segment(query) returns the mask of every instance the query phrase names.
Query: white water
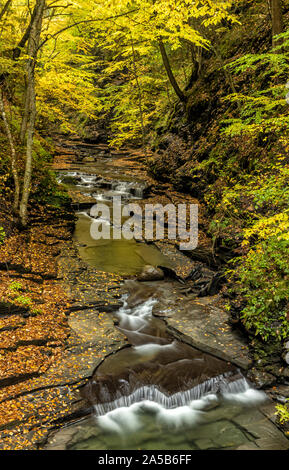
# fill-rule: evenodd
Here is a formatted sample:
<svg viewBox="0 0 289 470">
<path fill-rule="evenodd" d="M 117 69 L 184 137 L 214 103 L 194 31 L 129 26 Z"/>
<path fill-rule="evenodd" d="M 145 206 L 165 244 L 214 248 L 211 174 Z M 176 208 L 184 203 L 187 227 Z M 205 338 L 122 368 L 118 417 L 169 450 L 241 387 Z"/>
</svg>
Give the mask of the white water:
<svg viewBox="0 0 289 470">
<path fill-rule="evenodd" d="M 156 300 L 151 298 L 142 304 L 138 306 L 133 308 L 129 308 L 127 301 L 127 295 L 122 297 L 123 305 L 118 312 L 117 315 L 120 321 L 120 326 L 122 329 L 126 329 L 138 332 L 140 328 L 146 326 L 149 322 L 152 316 L 152 311 L 154 306 L 157 302 Z"/>
<path fill-rule="evenodd" d="M 165 410 L 178 409 L 185 406 L 189 406 L 195 409 L 201 409 L 206 407 L 209 401 L 215 400 L 215 402 L 224 401 L 233 402 L 250 406 L 260 404 L 266 400 L 266 396 L 264 392 L 258 391 L 251 388 L 245 378 L 240 379 L 234 382 L 227 381 L 231 376 L 230 372 L 228 374 L 215 377 L 208 380 L 186 391 L 178 392 L 172 395 L 168 396 L 161 392 L 154 386 L 145 386 L 141 387 L 131 394 L 127 396 L 121 396 L 112 402 L 95 405 L 95 411 L 98 416 L 122 407 L 129 407 L 133 405 L 147 401 L 157 404 Z"/>
<path fill-rule="evenodd" d="M 111 402 L 94 405 L 95 413 L 99 426 L 106 431 L 119 433 L 137 431 L 142 425 L 142 414 L 154 415 L 155 422 L 168 427 L 185 428 L 198 424 L 205 419 L 206 409 L 217 406 L 224 402 L 236 404 L 247 407 L 259 405 L 267 399 L 265 393 L 252 389 L 244 376 L 234 380 L 235 373 L 230 372 L 208 379 L 188 390 L 178 392 L 172 395 L 163 394 L 156 386 L 142 386 L 129 395 L 122 395 L 121 389 L 116 395 L 116 399 Z M 143 341 L 155 337 L 141 333 L 141 329 L 149 323 L 152 317 L 152 310 L 157 301 L 152 298 L 133 308 L 128 307 L 127 296 L 122 296 L 123 305 L 119 310 L 117 315 L 120 321 L 120 326 L 123 331 L 133 331 L 135 335 L 139 335 Z M 151 342 L 132 347 L 133 351 L 149 360 L 162 351 L 173 350 L 177 344 L 176 340 L 169 344 L 158 344 Z"/>
<path fill-rule="evenodd" d="M 228 403 L 233 402 L 239 405 L 250 407 L 256 406 L 265 402 L 266 398 L 265 393 L 250 388 L 244 378 L 238 385 L 242 390 L 237 393 L 230 392 L 230 384 L 226 385 L 227 391 L 219 394 L 213 393 L 202 394 L 211 388 L 212 383 L 216 385 L 221 378 L 218 377 L 199 385 L 188 391 L 178 393 L 169 397 L 163 394 L 154 387 L 142 387 L 128 397 L 122 397 L 111 403 L 95 406 L 95 412 L 97 416 L 97 423 L 104 431 L 121 433 L 125 431 L 136 431 L 142 427 L 142 415 L 146 414 L 154 417 L 155 422 L 167 427 L 182 428 L 188 428 L 202 423 L 206 421 L 206 411 L 211 408 L 219 405 L 223 402 Z"/>
<path fill-rule="evenodd" d="M 106 201 L 111 200 L 114 195 L 119 195 L 126 199 L 142 199 L 145 186 L 141 183 L 132 182 L 128 181 L 118 181 L 104 180 L 99 177 L 99 175 L 94 175 L 70 171 L 72 172 L 65 172 L 65 174 L 59 174 L 57 177 L 57 181 L 61 184 L 65 177 L 75 178 L 75 183 L 74 183 L 77 188 L 90 189 L 94 188 L 99 191 L 102 188 L 106 188 L 105 195 L 97 192 L 92 196 L 98 201 Z"/>
<path fill-rule="evenodd" d="M 161 352 L 172 350 L 176 347 L 176 342 L 174 342 L 170 344 L 160 344 L 150 343 L 133 347 L 133 350 L 137 353 L 141 355 L 146 356 L 146 358 L 153 357 L 157 354 Z"/>
</svg>

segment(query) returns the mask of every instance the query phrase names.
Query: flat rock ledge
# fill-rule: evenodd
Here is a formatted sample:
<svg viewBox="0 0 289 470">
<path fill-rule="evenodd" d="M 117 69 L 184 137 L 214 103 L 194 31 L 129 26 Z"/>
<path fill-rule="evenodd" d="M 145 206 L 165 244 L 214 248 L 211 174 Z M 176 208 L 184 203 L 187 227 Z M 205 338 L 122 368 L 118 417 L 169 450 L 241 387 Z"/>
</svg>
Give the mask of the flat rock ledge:
<svg viewBox="0 0 289 470">
<path fill-rule="evenodd" d="M 213 355 L 219 358 L 232 363 L 246 372 L 252 366 L 253 362 L 250 356 L 249 347 L 244 337 L 238 332 L 233 330 L 229 323 L 229 314 L 215 305 L 213 301 L 217 302 L 217 295 L 214 299 L 207 297 L 190 301 L 190 307 L 186 306 L 182 307 L 173 315 L 166 317 L 168 328 L 176 337 L 203 351 Z"/>
</svg>

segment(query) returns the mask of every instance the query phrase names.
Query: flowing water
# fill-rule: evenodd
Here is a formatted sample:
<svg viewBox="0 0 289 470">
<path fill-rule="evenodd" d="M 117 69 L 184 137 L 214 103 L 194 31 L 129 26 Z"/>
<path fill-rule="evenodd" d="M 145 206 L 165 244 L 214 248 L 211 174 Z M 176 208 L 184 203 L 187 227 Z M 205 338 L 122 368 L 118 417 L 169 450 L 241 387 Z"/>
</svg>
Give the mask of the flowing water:
<svg viewBox="0 0 289 470">
<path fill-rule="evenodd" d="M 98 269 L 104 271 L 126 275 L 132 275 L 140 272 L 145 265 L 161 265 L 167 267 L 172 267 L 169 259 L 163 256 L 154 246 L 121 237 L 121 239 L 113 239 L 112 233 L 113 229 L 112 222 L 109 218 L 100 217 L 94 212 L 93 206 L 85 210 L 77 211 L 77 220 L 75 229 L 74 238 L 78 246 L 80 255 L 84 261 Z M 59 182 L 68 183 L 68 187 L 82 192 L 82 194 L 89 196 L 95 199 L 95 203 L 101 203 L 107 205 L 112 215 L 113 196 L 120 196 L 123 204 L 132 201 L 136 202 L 142 198 L 145 187 L 142 183 L 138 183 L 131 181 L 121 181 L 113 179 L 105 179 L 96 175 L 91 175 L 77 171 L 72 171 L 59 174 L 58 178 Z M 111 234 L 110 239 L 96 239 L 92 236 L 98 229 L 102 223 L 108 226 Z M 115 176 L 115 168 L 113 173 L 110 172 L 108 176 Z M 122 218 L 123 223 L 126 218 Z"/>
<path fill-rule="evenodd" d="M 69 428 L 68 449 L 209 449 L 235 449 L 254 440 L 254 435 L 243 427 L 245 417 L 250 418 L 260 404 L 267 400 L 264 393 L 253 389 L 241 372 L 231 364 L 196 349 L 176 339 L 167 330 L 165 322 L 157 316 L 161 310 L 153 286 L 130 280 L 125 283 L 127 293 L 123 295 L 122 306 L 116 314 L 119 328 L 128 339 L 129 346 L 109 356 L 98 366 L 90 382 L 85 386 L 83 393 L 94 408 L 94 415 Z M 94 240 L 91 236 L 91 225 L 97 223 L 89 209 L 79 212 L 74 236 L 81 256 L 86 262 L 102 270 L 130 275 L 138 272 L 147 264 L 170 266 L 170 261 L 153 246 L 126 240 Z M 79 171 L 61 173 L 58 180 L 94 197 L 96 201 L 105 201 L 111 208 L 111 200 L 114 194 L 121 194 L 124 201 L 143 197 L 144 185 L 133 181 L 116 180 L 117 173 L 113 173 L 113 179 L 106 180 L 109 170 L 102 161 L 102 175 L 89 174 Z"/>
<path fill-rule="evenodd" d="M 253 389 L 239 370 L 230 364 L 197 350 L 182 342 L 178 341 L 167 332 L 165 322 L 154 317 L 152 313 L 157 307 L 157 300 L 151 299 L 132 307 L 128 304 L 130 296 L 123 296 L 123 308 L 118 311 L 119 327 L 126 335 L 132 346 L 124 349 L 106 358 L 96 370 L 92 379 L 84 389 L 84 394 L 94 406 L 94 418 L 80 426 L 74 437 L 70 449 L 198 449 L 201 445 L 205 448 L 235 448 L 247 442 L 251 436 L 243 432 L 238 425 L 238 417 L 250 414 L 253 408 L 262 403 L 266 398 L 264 394 Z"/>
</svg>

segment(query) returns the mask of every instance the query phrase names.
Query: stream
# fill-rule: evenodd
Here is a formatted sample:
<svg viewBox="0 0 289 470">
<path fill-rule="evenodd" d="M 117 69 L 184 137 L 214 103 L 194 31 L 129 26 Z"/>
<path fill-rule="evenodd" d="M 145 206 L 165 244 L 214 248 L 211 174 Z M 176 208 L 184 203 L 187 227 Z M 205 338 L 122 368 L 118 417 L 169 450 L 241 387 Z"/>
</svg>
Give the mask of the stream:
<svg viewBox="0 0 289 470">
<path fill-rule="evenodd" d="M 177 300 L 172 296 L 177 280 L 168 284 L 163 281 L 139 282 L 131 278 L 147 265 L 171 267 L 170 259 L 165 256 L 152 244 L 141 243 L 134 240 L 95 240 L 91 235 L 91 226 L 104 221 L 94 218 L 89 207 L 77 210 L 77 219 L 74 236 L 81 258 L 88 264 L 102 271 L 117 273 L 128 279 L 124 283 L 120 309 L 114 314 L 118 322 L 117 326 L 127 338 L 129 345 L 109 356 L 99 365 L 82 392 L 86 399 L 93 405 L 94 414 L 65 428 L 54 437 L 54 443 L 64 432 L 67 449 L 105 450 L 122 449 L 162 450 L 167 449 L 178 450 L 236 449 L 254 442 L 257 436 L 245 424 L 261 416 L 258 410 L 267 400 L 265 393 L 255 389 L 236 366 L 195 348 L 177 339 L 168 329 L 164 318 L 168 310 L 177 309 Z M 69 171 L 60 171 L 58 177 L 59 182 L 111 207 L 113 195 L 121 195 L 123 202 L 142 199 L 145 188 L 144 182 L 126 179 L 121 171 L 111 165 L 112 159 L 100 156 L 96 163 L 77 167 Z M 167 298 L 167 304 L 161 301 Z"/>
</svg>

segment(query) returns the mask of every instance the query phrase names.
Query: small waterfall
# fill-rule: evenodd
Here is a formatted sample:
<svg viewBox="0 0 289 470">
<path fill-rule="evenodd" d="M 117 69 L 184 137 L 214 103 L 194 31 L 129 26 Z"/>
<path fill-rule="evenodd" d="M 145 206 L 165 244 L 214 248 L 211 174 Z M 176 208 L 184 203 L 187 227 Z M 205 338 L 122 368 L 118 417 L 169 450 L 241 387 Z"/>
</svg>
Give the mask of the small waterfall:
<svg viewBox="0 0 289 470">
<path fill-rule="evenodd" d="M 119 408 L 128 408 L 135 404 L 146 402 L 152 402 L 159 405 L 164 409 L 174 409 L 186 406 L 192 406 L 194 409 L 194 403 L 203 399 L 205 405 L 207 396 L 214 396 L 216 400 L 219 397 L 229 401 L 234 401 L 234 396 L 236 402 L 249 404 L 251 403 L 262 402 L 266 399 L 266 395 L 262 392 L 251 389 L 244 376 L 234 381 L 232 372 L 208 379 L 202 383 L 197 385 L 189 390 L 181 391 L 169 396 L 163 393 L 156 386 L 144 386 L 139 388 L 128 396 L 122 395 L 114 400 L 113 402 L 98 404 L 94 406 L 95 414 L 101 416 Z M 197 407 L 201 404 L 196 403 Z"/>
<path fill-rule="evenodd" d="M 144 193 L 144 188 L 142 187 L 136 187 L 138 188 L 134 188 L 133 193 L 136 198 L 143 199 Z"/>
<path fill-rule="evenodd" d="M 81 175 L 81 181 L 80 185 L 93 185 L 91 184 L 96 183 L 97 177 L 94 175 Z"/>
<path fill-rule="evenodd" d="M 112 200 L 113 196 L 116 195 L 122 196 L 123 200 L 136 199 L 142 199 L 145 186 L 142 184 L 129 181 L 123 181 L 107 180 L 102 178 L 98 175 L 74 171 L 67 172 L 58 174 L 57 179 L 58 183 L 63 183 L 74 184 L 77 188 L 85 190 L 86 189 L 105 190 L 105 194 L 99 194 L 97 191 L 93 196 L 98 201 L 108 201 Z"/>
<path fill-rule="evenodd" d="M 137 430 L 141 424 L 140 414 L 144 413 L 153 414 L 158 423 L 174 427 L 192 425 L 200 420 L 208 406 L 216 406 L 223 401 L 244 406 L 249 406 L 261 403 L 267 398 L 263 392 L 253 390 L 244 376 L 237 369 L 231 370 L 227 371 L 203 380 L 201 374 L 199 384 L 185 390 L 185 382 L 180 385 L 180 390 L 174 393 L 165 392 L 164 388 L 157 385 L 140 385 L 135 390 L 135 385 L 131 384 L 128 375 L 126 380 L 120 379 L 112 394 L 109 383 L 102 383 L 98 392 L 99 400 L 94 406 L 95 415 L 100 426 L 105 430 L 112 432 L 117 432 Z M 148 361 L 155 361 L 159 355 L 174 354 L 177 358 L 179 342 L 168 338 L 162 338 L 141 332 L 141 330 L 151 323 L 153 317 L 152 311 L 157 302 L 153 297 L 133 307 L 129 307 L 129 297 L 125 294 L 122 298 L 123 305 L 119 310 L 117 315 L 120 321 L 120 328 L 126 335 L 133 334 L 132 338 L 136 341 L 131 348 L 132 354 L 136 354 Z M 99 387 L 97 379 L 93 382 L 93 386 Z M 188 363 L 190 369 L 190 360 L 185 359 Z M 203 361 L 197 357 L 196 361 Z M 140 343 L 137 342 L 140 336 Z"/>
<path fill-rule="evenodd" d="M 68 183 L 73 184 L 78 187 L 83 188 L 91 187 L 96 186 L 99 179 L 100 178 L 96 175 L 92 175 L 78 172 L 74 171 L 70 171 L 72 172 L 67 172 L 58 174 L 57 179 L 58 183 Z"/>
<path fill-rule="evenodd" d="M 57 182 L 60 184 L 68 178 L 75 182 L 76 185 L 79 179 L 80 182 L 80 177 L 78 173 L 76 172 L 66 172 L 64 173 L 59 173 L 56 177 Z"/>
</svg>

